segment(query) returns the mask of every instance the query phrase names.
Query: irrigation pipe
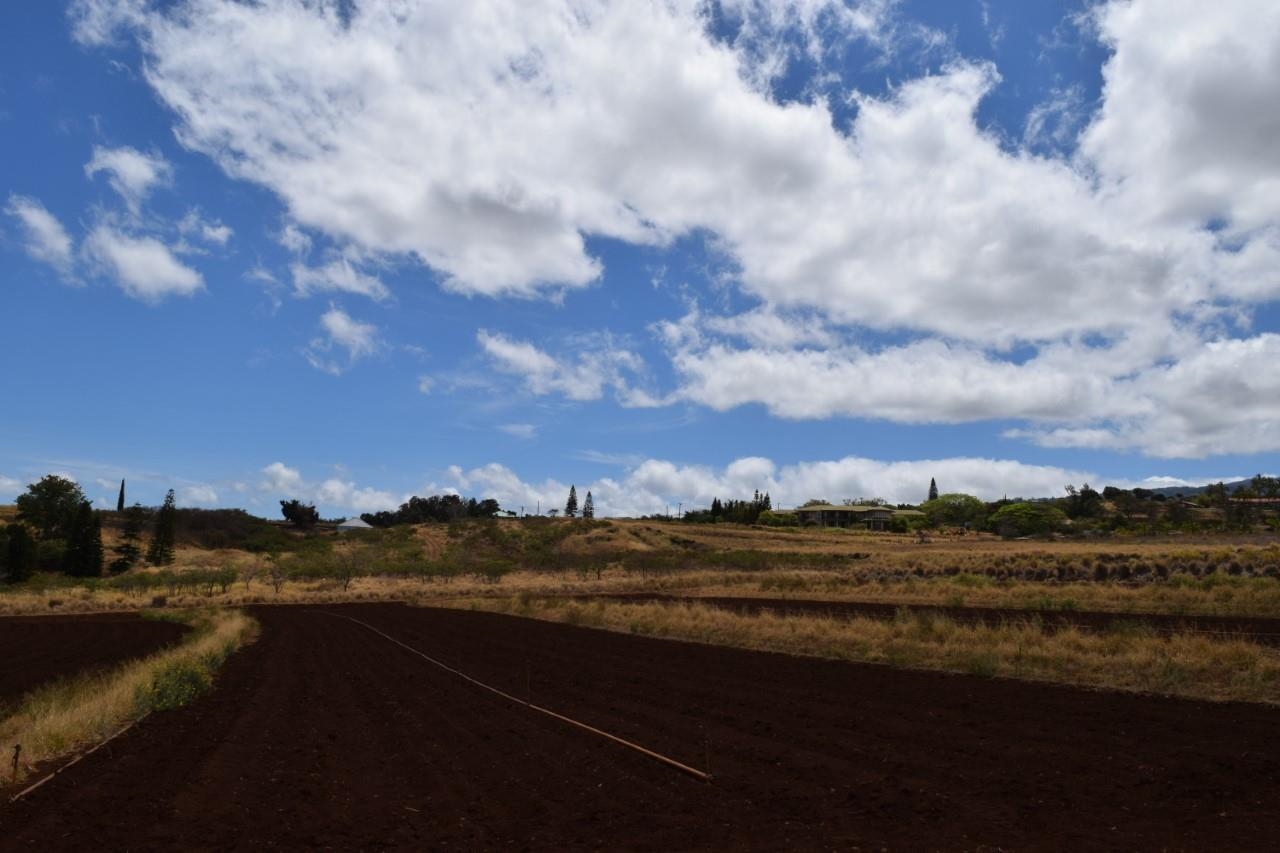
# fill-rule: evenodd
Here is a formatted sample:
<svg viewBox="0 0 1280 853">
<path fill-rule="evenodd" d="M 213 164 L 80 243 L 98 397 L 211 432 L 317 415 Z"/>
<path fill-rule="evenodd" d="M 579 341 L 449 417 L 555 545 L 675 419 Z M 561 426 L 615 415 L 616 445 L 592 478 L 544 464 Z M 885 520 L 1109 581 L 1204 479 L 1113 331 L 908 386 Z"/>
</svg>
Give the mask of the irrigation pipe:
<svg viewBox="0 0 1280 853">
<path fill-rule="evenodd" d="M 342 618 L 362 626 L 439 668 L 457 676 L 474 685 L 514 703 L 551 717 L 588 732 L 602 737 L 702 781 L 709 783 L 714 779 L 711 773 L 702 771 L 662 754 L 625 739 L 489 685 L 406 644 L 367 623 L 349 616 L 328 611 L 319 611 L 328 615 Z"/>
<path fill-rule="evenodd" d="M 37 789 L 71 767 L 109 743 L 119 737 L 148 716 L 150 712 L 146 712 L 136 720 L 130 722 L 110 736 L 90 749 L 78 755 L 66 764 L 56 769 L 43 778 L 9 798 L 10 803 L 15 802 L 29 793 Z"/>
</svg>

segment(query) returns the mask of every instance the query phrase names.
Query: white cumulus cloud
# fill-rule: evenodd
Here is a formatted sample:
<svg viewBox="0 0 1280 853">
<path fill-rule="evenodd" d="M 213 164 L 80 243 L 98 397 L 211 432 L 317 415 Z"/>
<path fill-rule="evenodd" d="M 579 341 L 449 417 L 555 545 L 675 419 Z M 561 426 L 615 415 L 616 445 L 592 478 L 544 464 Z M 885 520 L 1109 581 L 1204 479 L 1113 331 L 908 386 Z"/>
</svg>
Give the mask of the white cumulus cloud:
<svg viewBox="0 0 1280 853">
<path fill-rule="evenodd" d="M 477 340 L 486 354 L 501 371 L 521 377 L 527 390 L 536 395 L 559 394 L 572 400 L 585 401 L 601 399 L 607 389 L 612 389 L 623 406 L 650 406 L 657 402 L 644 391 L 635 386 L 635 380 L 643 376 L 645 367 L 642 359 L 632 351 L 618 346 L 606 335 L 570 343 L 575 357 L 557 358 L 529 342 L 514 340 L 502 334 L 481 330 L 477 335 Z"/>
<path fill-rule="evenodd" d="M 74 260 L 72 240 L 62 223 L 36 199 L 19 195 L 11 194 L 5 211 L 18 220 L 22 228 L 25 249 L 31 257 L 51 266 L 64 278 L 71 278 Z"/>
<path fill-rule="evenodd" d="M 181 234 L 198 238 L 205 243 L 221 247 L 227 245 L 234 233 L 232 228 L 217 220 L 205 220 L 198 210 L 193 209 L 188 211 L 178 223 L 178 229 Z"/>
<path fill-rule="evenodd" d="M 356 514 L 394 509 L 408 499 L 377 488 L 359 486 L 355 482 L 334 477 L 316 483 L 305 479 L 298 469 L 292 468 L 281 462 L 274 462 L 262 469 L 263 479 L 259 484 L 259 491 L 277 495 L 286 500 L 298 499 L 325 507 L 330 510 L 347 511 Z"/>
<path fill-rule="evenodd" d="M 156 238 L 148 236 L 132 236 L 107 223 L 103 223 L 94 227 L 84 242 L 83 248 L 86 255 L 128 295 L 154 304 L 169 296 L 189 296 L 203 289 L 204 283 L 201 274 L 182 263 L 166 245 Z"/>
<path fill-rule="evenodd" d="M 320 324 L 325 336 L 314 338 L 304 352 L 307 359 L 316 368 L 338 376 L 357 361 L 378 351 L 383 346 L 376 325 L 361 322 L 353 318 L 339 307 L 331 305 L 329 310 L 320 317 Z M 347 351 L 345 363 L 329 356 L 336 347 Z"/>
<path fill-rule="evenodd" d="M 1209 4 L 1188 0 L 1143 0 L 1139 2 L 1112 2 L 1096 7 L 1093 15 L 1104 43 L 1115 52 L 1104 68 L 1105 89 L 1102 108 L 1084 136 L 1084 153 L 1101 167 L 1103 176 L 1121 186 L 1134 212 L 1194 226 L 1218 218 L 1240 231 L 1276 227 L 1280 209 L 1280 112 L 1276 108 L 1280 75 L 1280 5 L 1263 0 L 1225 0 Z"/>
<path fill-rule="evenodd" d="M 296 294 L 301 296 L 320 291 L 337 291 L 366 296 L 376 300 L 386 299 L 390 294 L 388 290 L 380 280 L 358 270 L 346 259 L 340 258 L 318 267 L 311 267 L 297 262 L 290 267 Z"/>
<path fill-rule="evenodd" d="M 218 505 L 219 497 L 217 491 L 211 486 L 200 484 L 194 484 L 183 487 L 179 492 L 178 499 L 181 504 L 189 506 L 199 506 L 212 507 Z"/>
<path fill-rule="evenodd" d="M 92 44 L 129 31 L 146 54 L 148 83 L 176 117 L 180 143 L 213 159 L 230 175 L 270 189 L 289 211 L 282 242 L 301 258 L 319 234 L 367 259 L 417 262 L 436 270 L 444 287 L 467 295 L 561 295 L 609 277 L 587 242 L 592 236 L 658 248 L 701 233 L 730 266 L 729 282 L 754 308 L 663 330 L 679 387 L 665 396 L 648 391 L 640 356 L 621 346 L 596 346 L 603 359 L 581 359 L 487 330 L 477 339 L 488 358 L 532 393 L 595 401 L 610 391 L 626 406 L 688 399 L 721 409 L 758 401 L 783 418 L 866 417 L 921 423 L 1014 418 L 1019 435 L 1044 444 L 1123 448 L 1166 457 L 1280 450 L 1271 383 L 1255 372 L 1275 344 L 1246 330 L 1251 312 L 1280 298 L 1280 117 L 1280 7 L 1262 0 L 1114 0 L 1092 4 L 1088 16 L 1107 51 L 1102 98 L 1091 117 L 1079 89 L 1059 88 L 1028 116 L 1021 144 L 984 129 L 978 110 L 1002 79 L 990 62 L 957 58 L 877 93 L 842 91 L 858 107 L 850 120 L 838 119 L 824 99 L 779 100 L 772 89 L 799 47 L 822 69 L 850 39 L 891 52 L 905 27 L 896 3 L 736 0 L 716 7 L 738 25 L 734 40 L 713 33 L 704 0 L 628 3 L 599 0 L 367 0 L 359 4 L 191 0 L 176 7 L 125 0 L 81 0 L 72 9 L 77 37 Z M 294 287 L 380 294 L 357 270 L 300 265 Z M 368 353 L 348 326 L 347 345 L 333 329 L 311 350 L 324 370 L 342 370 L 322 347 L 346 347 L 351 360 Z M 138 168 L 100 166 L 137 199 L 164 177 Z M 1186 400 L 1178 382 L 1203 389 L 1205 404 Z M 1220 413 L 1225 402 L 1238 404 L 1234 426 Z"/>
<path fill-rule="evenodd" d="M 590 490 L 599 515 L 634 516 L 670 511 L 674 515 L 681 502 L 687 508 L 709 506 L 713 498 L 749 499 L 755 491 L 768 492 L 775 508 L 791 508 L 813 498 L 838 502 L 844 499 L 881 498 L 893 503 L 919 503 L 926 498 L 930 480 L 935 478 L 941 491 L 969 493 L 986 500 L 1017 496 L 1036 497 L 1061 495 L 1066 484 L 1102 483 L 1094 472 L 1033 465 L 1010 460 L 978 458 L 946 458 L 930 460 L 886 461 L 857 457 L 779 465 L 765 457 L 742 457 L 721 468 L 702 465 L 686 465 L 659 459 L 646 459 L 620 477 L 575 484 L 580 501 Z M 496 498 L 504 508 L 532 511 L 540 503 L 543 510 L 563 507 L 570 484 L 552 478 L 539 483 L 523 481 L 515 471 L 497 462 L 467 470 L 455 466 L 449 470 L 449 485 L 464 493 Z"/>
<path fill-rule="evenodd" d="M 154 187 L 168 184 L 172 178 L 172 167 L 164 157 L 158 154 L 148 154 L 127 146 L 116 148 L 94 147 L 91 160 L 85 165 L 85 174 L 91 178 L 101 173 L 105 174 L 110 185 L 122 198 L 133 213 L 137 213 L 146 197 Z"/>
</svg>

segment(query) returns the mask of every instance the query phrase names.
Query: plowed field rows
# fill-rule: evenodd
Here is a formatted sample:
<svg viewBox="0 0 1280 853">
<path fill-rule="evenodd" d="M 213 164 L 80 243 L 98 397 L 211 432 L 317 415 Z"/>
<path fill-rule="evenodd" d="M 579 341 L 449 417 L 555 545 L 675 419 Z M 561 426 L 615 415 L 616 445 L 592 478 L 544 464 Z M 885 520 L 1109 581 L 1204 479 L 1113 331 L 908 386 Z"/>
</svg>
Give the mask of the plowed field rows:
<svg viewBox="0 0 1280 853">
<path fill-rule="evenodd" d="M 180 639 L 189 628 L 175 623 L 144 620 L 133 614 L 87 614 L 81 615 L 0 618 L 0 708 L 13 703 L 29 691 L 45 683 L 152 653 Z"/>
<path fill-rule="evenodd" d="M 646 639 L 496 615 L 380 605 L 258 609 L 262 637 L 227 663 L 215 692 L 181 711 L 155 715 L 23 800 L 0 808 L 0 845 L 31 849 L 255 849 L 271 846 L 346 849 L 904 849 L 1262 849 L 1280 837 L 1280 752 L 1275 748 L 1280 712 L 1267 707 L 1189 702 L 849 664 Z M 479 679 L 715 773 L 709 785 L 470 684 L 342 616 L 353 617 Z"/>
</svg>

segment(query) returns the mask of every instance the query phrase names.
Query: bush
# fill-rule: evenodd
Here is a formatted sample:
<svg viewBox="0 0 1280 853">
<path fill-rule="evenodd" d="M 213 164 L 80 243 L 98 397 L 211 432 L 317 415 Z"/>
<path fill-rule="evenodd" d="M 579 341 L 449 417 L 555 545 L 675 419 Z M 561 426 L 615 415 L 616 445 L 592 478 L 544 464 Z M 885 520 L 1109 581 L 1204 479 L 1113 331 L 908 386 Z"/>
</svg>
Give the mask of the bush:
<svg viewBox="0 0 1280 853">
<path fill-rule="evenodd" d="M 212 677 L 208 669 L 199 662 L 191 660 L 179 660 L 171 663 L 156 673 L 151 684 L 140 689 L 137 700 L 142 710 L 157 711 L 171 710 L 182 707 L 209 690 L 212 685 Z"/>
<path fill-rule="evenodd" d="M 1060 528 L 1066 520 L 1065 515 L 1055 507 L 1045 503 L 1020 502 L 1005 505 L 990 516 L 989 526 L 1005 538 L 1051 534 Z"/>
</svg>

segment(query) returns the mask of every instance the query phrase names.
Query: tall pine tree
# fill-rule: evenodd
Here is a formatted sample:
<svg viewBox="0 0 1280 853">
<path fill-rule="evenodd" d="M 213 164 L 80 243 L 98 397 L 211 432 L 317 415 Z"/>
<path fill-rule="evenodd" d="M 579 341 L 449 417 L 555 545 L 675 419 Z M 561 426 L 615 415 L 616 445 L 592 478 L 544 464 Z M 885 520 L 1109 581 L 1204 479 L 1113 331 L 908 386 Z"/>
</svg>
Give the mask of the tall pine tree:
<svg viewBox="0 0 1280 853">
<path fill-rule="evenodd" d="M 117 505 L 117 512 L 124 512 L 125 508 L 125 480 L 122 478 L 119 491 Z"/>
<path fill-rule="evenodd" d="M 164 503 L 156 515 L 155 531 L 146 556 L 147 562 L 154 566 L 161 566 L 173 563 L 176 534 L 176 507 L 174 490 L 170 489 L 167 493 Z"/>
<path fill-rule="evenodd" d="M 938 498 L 939 494 L 935 479 L 931 477 L 927 500 L 932 501 Z"/>
<path fill-rule="evenodd" d="M 103 562 L 103 551 L 100 519 L 98 513 L 92 509 L 90 502 L 86 500 L 81 502 L 68 536 L 64 563 L 67 573 L 79 577 L 95 577 L 101 574 Z"/>
<path fill-rule="evenodd" d="M 576 493 L 576 486 L 572 485 L 565 506 L 564 513 L 566 517 L 576 517 L 578 510 L 578 501 Z"/>
<path fill-rule="evenodd" d="M 582 508 L 582 517 L 585 519 L 594 519 L 594 505 L 592 493 L 588 490 Z"/>
<path fill-rule="evenodd" d="M 142 555 L 140 544 L 142 532 L 146 516 L 146 510 L 136 503 L 124 512 L 124 525 L 120 543 L 112 549 L 116 557 L 109 566 L 109 571 L 113 573 L 123 573 L 137 564 Z"/>
</svg>

